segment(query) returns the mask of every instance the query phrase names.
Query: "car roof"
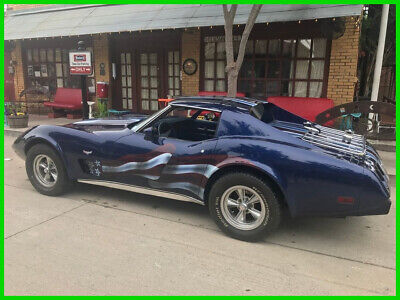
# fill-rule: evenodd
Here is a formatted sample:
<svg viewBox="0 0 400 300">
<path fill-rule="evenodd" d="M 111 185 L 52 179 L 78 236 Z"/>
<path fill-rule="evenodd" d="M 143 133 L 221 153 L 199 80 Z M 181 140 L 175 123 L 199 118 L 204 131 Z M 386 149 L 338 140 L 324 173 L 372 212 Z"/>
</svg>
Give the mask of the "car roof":
<svg viewBox="0 0 400 300">
<path fill-rule="evenodd" d="M 189 106 L 204 109 L 218 110 L 220 111 L 228 109 L 233 110 L 248 111 L 259 103 L 266 103 L 266 101 L 251 98 L 239 97 L 210 96 L 188 96 L 184 97 L 179 97 L 169 103 L 172 105 Z"/>
</svg>

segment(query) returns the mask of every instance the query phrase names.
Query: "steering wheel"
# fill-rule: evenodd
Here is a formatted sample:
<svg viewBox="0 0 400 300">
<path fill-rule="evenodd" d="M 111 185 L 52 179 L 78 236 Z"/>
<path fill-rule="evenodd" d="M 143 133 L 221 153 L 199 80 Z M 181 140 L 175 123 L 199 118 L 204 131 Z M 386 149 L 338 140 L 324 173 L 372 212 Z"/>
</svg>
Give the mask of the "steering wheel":
<svg viewBox="0 0 400 300">
<path fill-rule="evenodd" d="M 167 137 L 171 134 L 172 128 L 171 124 L 170 124 L 167 122 L 160 122 L 157 126 L 157 128 L 158 136 Z"/>
</svg>

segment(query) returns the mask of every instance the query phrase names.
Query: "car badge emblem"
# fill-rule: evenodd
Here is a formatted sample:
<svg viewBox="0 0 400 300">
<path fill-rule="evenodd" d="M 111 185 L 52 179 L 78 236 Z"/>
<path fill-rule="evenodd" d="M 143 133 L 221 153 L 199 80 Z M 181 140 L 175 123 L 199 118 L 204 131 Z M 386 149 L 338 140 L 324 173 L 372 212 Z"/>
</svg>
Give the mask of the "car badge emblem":
<svg viewBox="0 0 400 300">
<path fill-rule="evenodd" d="M 93 154 L 92 153 L 92 151 L 84 150 L 83 149 L 83 153 L 87 155 Z"/>
</svg>

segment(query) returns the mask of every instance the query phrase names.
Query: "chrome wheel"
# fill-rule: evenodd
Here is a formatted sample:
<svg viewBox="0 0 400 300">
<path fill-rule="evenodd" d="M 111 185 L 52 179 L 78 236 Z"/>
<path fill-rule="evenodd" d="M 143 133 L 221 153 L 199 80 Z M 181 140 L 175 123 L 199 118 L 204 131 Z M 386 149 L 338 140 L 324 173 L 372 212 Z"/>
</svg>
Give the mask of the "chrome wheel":
<svg viewBox="0 0 400 300">
<path fill-rule="evenodd" d="M 257 228 L 267 218 L 269 218 L 269 211 L 258 192 L 251 188 L 244 186 L 233 186 L 225 191 L 222 196 L 220 204 L 222 213 L 226 221 L 235 228 L 242 230 L 252 230 Z"/>
<path fill-rule="evenodd" d="M 52 187 L 56 184 L 58 176 L 58 173 L 57 168 L 54 162 L 49 156 L 42 154 L 36 156 L 34 160 L 33 167 L 34 174 L 38 182 L 39 182 L 44 186 L 48 188 Z"/>
</svg>

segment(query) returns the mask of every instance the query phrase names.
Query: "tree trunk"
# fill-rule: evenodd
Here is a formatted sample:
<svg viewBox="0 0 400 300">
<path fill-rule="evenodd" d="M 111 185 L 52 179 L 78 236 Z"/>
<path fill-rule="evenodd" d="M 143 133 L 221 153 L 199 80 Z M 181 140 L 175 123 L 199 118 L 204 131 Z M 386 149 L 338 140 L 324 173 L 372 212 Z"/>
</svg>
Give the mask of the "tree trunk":
<svg viewBox="0 0 400 300">
<path fill-rule="evenodd" d="M 231 5 L 231 9 L 229 11 L 227 5 L 223 5 L 223 9 L 225 21 L 225 43 L 227 64 L 226 69 L 228 80 L 228 86 L 227 97 L 236 97 L 237 91 L 237 83 L 239 71 L 241 67 L 244 57 L 247 42 L 251 31 L 254 25 L 256 19 L 261 9 L 262 5 L 253 5 L 252 9 L 250 13 L 243 33 L 241 38 L 238 55 L 235 62 L 233 50 L 233 34 L 232 32 L 234 19 L 236 14 L 237 9 L 237 5 Z"/>
<path fill-rule="evenodd" d="M 230 70 L 227 75 L 228 77 L 228 87 L 227 96 L 230 97 L 236 97 L 237 93 L 237 87 L 238 73 L 236 72 L 236 68 L 231 70 Z"/>
</svg>

